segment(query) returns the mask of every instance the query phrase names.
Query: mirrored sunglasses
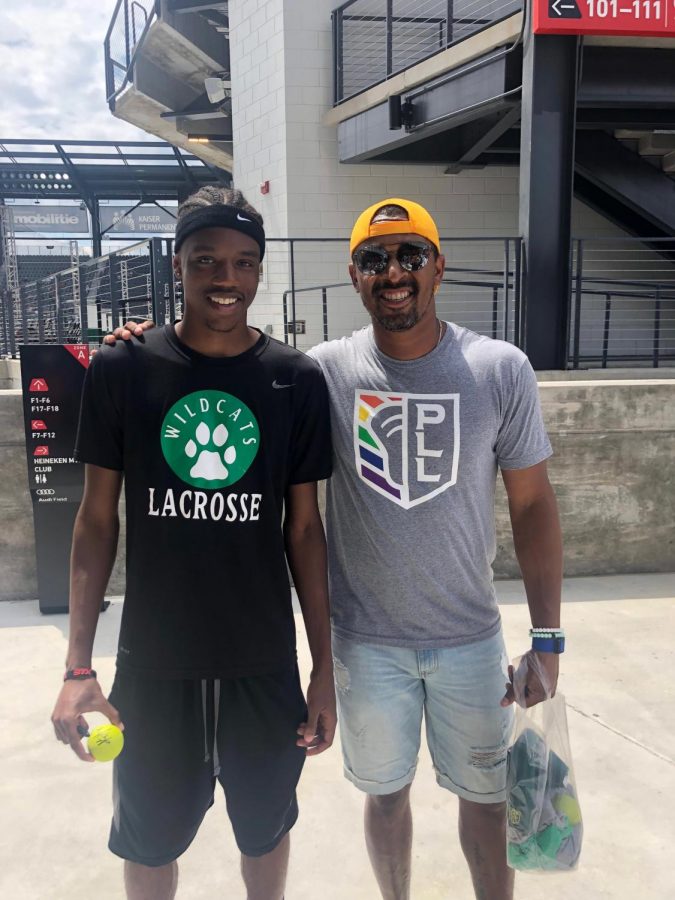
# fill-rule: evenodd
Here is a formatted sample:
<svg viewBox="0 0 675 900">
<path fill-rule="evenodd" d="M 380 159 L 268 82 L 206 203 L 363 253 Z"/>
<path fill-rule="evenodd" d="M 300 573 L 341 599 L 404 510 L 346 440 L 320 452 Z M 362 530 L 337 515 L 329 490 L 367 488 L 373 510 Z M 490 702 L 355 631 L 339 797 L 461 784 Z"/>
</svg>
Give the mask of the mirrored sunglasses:
<svg viewBox="0 0 675 900">
<path fill-rule="evenodd" d="M 392 254 L 383 247 L 378 245 L 366 245 L 356 250 L 353 255 L 354 264 L 362 274 L 371 276 L 381 274 L 387 270 Z M 433 252 L 433 248 L 427 244 L 408 242 L 399 245 L 395 253 L 396 259 L 401 268 L 409 272 L 418 272 L 426 266 Z"/>
</svg>

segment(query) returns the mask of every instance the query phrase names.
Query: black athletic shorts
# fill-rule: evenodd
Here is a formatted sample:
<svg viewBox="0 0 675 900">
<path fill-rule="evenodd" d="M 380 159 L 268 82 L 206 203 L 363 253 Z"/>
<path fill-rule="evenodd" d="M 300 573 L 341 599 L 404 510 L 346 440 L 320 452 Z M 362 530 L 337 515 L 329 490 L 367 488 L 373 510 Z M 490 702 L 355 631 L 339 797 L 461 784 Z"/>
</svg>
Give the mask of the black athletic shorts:
<svg viewBox="0 0 675 900">
<path fill-rule="evenodd" d="M 229 815 L 239 849 L 247 856 L 260 856 L 272 851 L 294 824 L 298 814 L 296 788 L 307 752 L 295 746 L 297 726 L 306 718 L 306 707 L 296 667 L 286 671 L 256 677 L 202 680 L 151 679 L 118 671 L 109 700 L 120 712 L 125 728 L 123 753 L 113 762 L 113 819 L 108 848 L 119 857 L 148 866 L 162 866 L 178 858 L 189 846 L 213 800 L 216 778 L 223 786 Z"/>
</svg>

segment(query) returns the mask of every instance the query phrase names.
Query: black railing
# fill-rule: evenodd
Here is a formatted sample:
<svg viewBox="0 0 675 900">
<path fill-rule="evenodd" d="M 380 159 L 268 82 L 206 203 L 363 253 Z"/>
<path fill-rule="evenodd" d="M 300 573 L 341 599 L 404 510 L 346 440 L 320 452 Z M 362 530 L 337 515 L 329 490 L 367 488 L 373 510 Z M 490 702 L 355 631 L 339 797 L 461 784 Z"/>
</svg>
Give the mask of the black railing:
<svg viewBox="0 0 675 900">
<path fill-rule="evenodd" d="M 517 343 L 520 318 L 521 280 L 521 239 L 517 237 L 485 237 L 481 238 L 441 238 L 441 246 L 446 259 L 445 275 L 435 303 L 440 314 L 485 335 Z M 288 245 L 289 285 L 282 295 L 284 341 L 305 350 L 321 341 L 341 336 L 366 324 L 369 320 L 368 315 L 354 295 L 351 281 L 317 281 L 307 284 L 308 274 L 324 269 L 339 276 L 346 271 L 347 243 L 344 239 L 294 238 L 274 240 L 275 245 Z"/>
<path fill-rule="evenodd" d="M 0 321 L 0 353 L 14 357 L 21 343 L 99 343 L 104 334 L 131 317 L 151 318 L 160 324 L 176 317 L 176 305 L 171 258 L 172 240 L 153 238 L 97 258 L 85 261 L 48 277 L 22 284 L 12 298 L 7 292 L 2 298 Z"/>
<path fill-rule="evenodd" d="M 399 0 L 395 5 L 393 0 L 348 0 L 333 11 L 334 103 L 338 104 L 367 89 L 506 18 L 523 9 L 522 0 Z"/>
<path fill-rule="evenodd" d="M 112 109 L 115 99 L 122 91 L 133 77 L 133 65 L 137 52 L 141 46 L 152 22 L 158 14 L 159 0 L 118 0 L 104 41 L 106 84 L 106 99 Z"/>
<path fill-rule="evenodd" d="M 659 366 L 675 363 L 675 239 L 574 239 L 573 243 L 568 368 L 607 368 L 618 365 Z M 149 317 L 160 323 L 181 317 L 181 285 L 174 282 L 171 267 L 171 240 L 155 238 L 71 267 L 5 293 L 0 298 L 0 354 L 14 356 L 20 343 L 100 342 L 102 335 L 130 317 Z M 270 239 L 270 253 L 289 276 L 278 286 L 282 304 L 284 340 L 302 349 L 347 334 L 370 321 L 350 282 L 342 280 L 347 258 L 347 240 L 340 238 Z M 447 265 L 436 302 L 439 315 L 485 335 L 521 345 L 521 239 L 517 237 L 441 239 Z"/>
<path fill-rule="evenodd" d="M 675 238 L 621 238 L 575 238 L 572 249 L 572 294 L 568 364 L 570 368 L 608 367 L 624 364 L 658 366 L 675 362 Z"/>
</svg>

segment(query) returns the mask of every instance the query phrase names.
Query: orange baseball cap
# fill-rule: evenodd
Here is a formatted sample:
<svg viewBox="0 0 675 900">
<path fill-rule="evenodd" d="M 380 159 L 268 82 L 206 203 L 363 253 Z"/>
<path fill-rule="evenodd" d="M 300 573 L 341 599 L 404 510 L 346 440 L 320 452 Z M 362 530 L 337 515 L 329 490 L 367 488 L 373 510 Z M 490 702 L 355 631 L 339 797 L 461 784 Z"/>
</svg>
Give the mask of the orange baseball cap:
<svg viewBox="0 0 675 900">
<path fill-rule="evenodd" d="M 412 201 L 400 198 L 389 198 L 375 204 L 366 209 L 358 218 L 352 230 L 350 242 L 350 256 L 361 243 L 369 238 L 392 234 L 415 234 L 423 237 L 430 241 L 440 253 L 440 241 L 437 227 L 432 217 L 424 207 Z M 409 218 L 372 222 L 376 215 L 385 206 L 399 206 L 407 212 Z"/>
</svg>

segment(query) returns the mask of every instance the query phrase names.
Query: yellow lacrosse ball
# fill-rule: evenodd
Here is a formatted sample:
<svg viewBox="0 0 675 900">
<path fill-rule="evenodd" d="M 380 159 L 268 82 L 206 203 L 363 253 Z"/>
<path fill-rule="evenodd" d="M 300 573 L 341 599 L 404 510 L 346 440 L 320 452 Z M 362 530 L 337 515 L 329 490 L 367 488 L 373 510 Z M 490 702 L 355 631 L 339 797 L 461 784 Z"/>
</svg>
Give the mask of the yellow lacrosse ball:
<svg viewBox="0 0 675 900">
<path fill-rule="evenodd" d="M 110 761 L 119 755 L 123 748 L 124 742 L 123 732 L 113 724 L 108 723 L 97 726 L 91 732 L 87 741 L 88 750 L 97 761 Z"/>
<path fill-rule="evenodd" d="M 579 805 L 575 797 L 566 793 L 561 793 L 554 797 L 553 801 L 553 805 L 556 811 L 562 815 L 566 816 L 570 825 L 575 826 L 581 822 L 581 813 Z"/>
</svg>

